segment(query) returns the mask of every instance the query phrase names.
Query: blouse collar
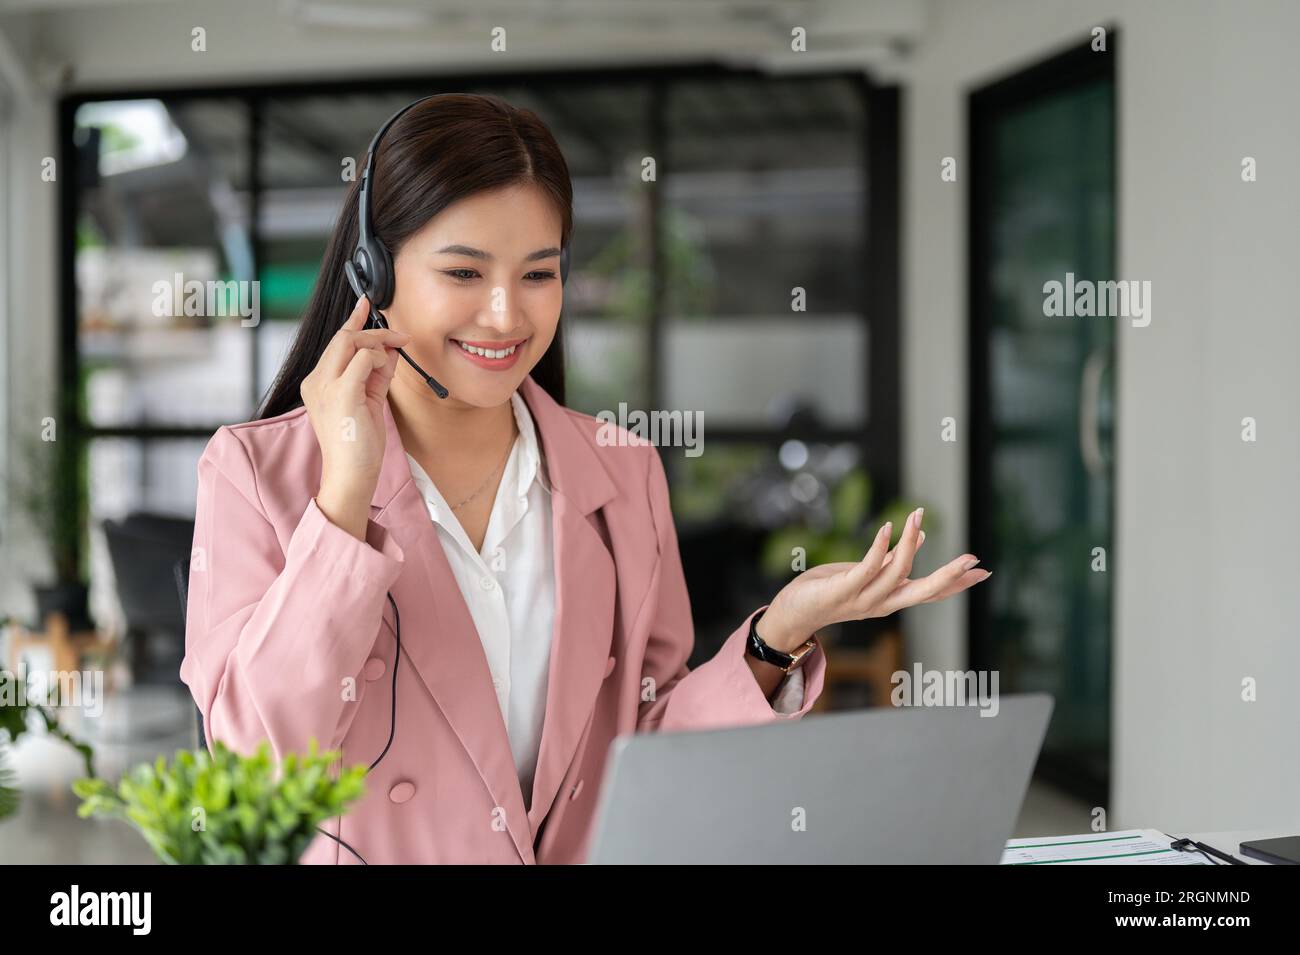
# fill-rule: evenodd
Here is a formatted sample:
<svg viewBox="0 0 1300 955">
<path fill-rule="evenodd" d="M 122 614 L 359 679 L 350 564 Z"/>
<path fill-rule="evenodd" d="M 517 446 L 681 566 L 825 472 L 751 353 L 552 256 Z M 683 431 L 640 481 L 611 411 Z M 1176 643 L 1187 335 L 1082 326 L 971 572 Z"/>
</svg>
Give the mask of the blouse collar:
<svg viewBox="0 0 1300 955">
<path fill-rule="evenodd" d="M 517 390 L 511 394 L 511 404 L 519 434 L 508 457 L 502 483 L 508 486 L 512 480 L 517 498 L 525 498 L 534 480 L 549 494 L 552 490 L 549 484 L 534 421 L 526 402 Z M 446 503 L 441 494 L 416 459 L 407 451 L 406 456 L 412 477 L 423 495 L 430 504 Z"/>
</svg>

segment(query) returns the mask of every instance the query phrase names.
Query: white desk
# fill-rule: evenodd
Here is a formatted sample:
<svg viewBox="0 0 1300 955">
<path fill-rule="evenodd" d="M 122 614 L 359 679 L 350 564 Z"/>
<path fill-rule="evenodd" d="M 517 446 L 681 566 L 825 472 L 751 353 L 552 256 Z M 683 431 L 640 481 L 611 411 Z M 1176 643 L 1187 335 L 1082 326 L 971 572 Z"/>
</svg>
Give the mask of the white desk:
<svg viewBox="0 0 1300 955">
<path fill-rule="evenodd" d="M 1063 834 L 1059 836 L 1023 837 L 1010 841 L 1003 857 L 1011 856 L 1011 861 L 1003 864 L 1130 865 L 1155 864 L 1177 864 L 1178 854 L 1169 852 L 1170 843 L 1180 838 L 1189 838 L 1236 858 L 1247 864 L 1266 865 L 1270 863 L 1243 855 L 1238 848 L 1242 842 L 1279 838 L 1296 835 L 1298 828 L 1287 830 L 1269 829 L 1261 830 L 1174 832 L 1157 828 L 1138 828 L 1110 833 Z M 1183 864 L 1231 864 L 1208 853 L 1204 855 L 1192 848 L 1184 853 Z M 1094 852 L 1088 847 L 1102 843 Z"/>
</svg>

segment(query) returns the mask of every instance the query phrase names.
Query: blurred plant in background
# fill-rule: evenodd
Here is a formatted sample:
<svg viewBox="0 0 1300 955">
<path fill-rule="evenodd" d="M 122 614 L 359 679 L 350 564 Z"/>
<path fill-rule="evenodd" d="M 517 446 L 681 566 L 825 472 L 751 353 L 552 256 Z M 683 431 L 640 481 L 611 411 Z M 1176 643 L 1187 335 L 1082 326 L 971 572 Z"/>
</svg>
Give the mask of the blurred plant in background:
<svg viewBox="0 0 1300 955">
<path fill-rule="evenodd" d="M 20 419 L 31 423 L 34 429 L 15 434 L 16 449 L 7 477 L 17 511 L 22 512 L 49 549 L 54 567 L 54 578 L 45 582 L 32 581 L 37 613 L 35 627 L 44 626 L 46 614 L 55 611 L 64 612 L 73 631 L 93 627 L 88 610 L 88 562 L 85 543 L 89 478 L 89 459 L 86 443 L 71 422 L 78 416 L 85 417 L 88 372 L 83 371 L 74 395 L 61 400 L 61 416 L 56 418 L 29 409 Z M 46 426 L 52 427 L 54 440 L 43 440 Z"/>
<path fill-rule="evenodd" d="M 40 719 L 48 735 L 65 743 L 81 756 L 86 773 L 93 777 L 95 773 L 93 748 L 88 744 L 76 739 L 63 729 L 53 708 L 58 706 L 58 684 L 51 683 L 49 696 L 43 703 L 28 697 L 25 687 L 20 693 L 19 675 L 6 669 L 0 669 L 0 820 L 16 813 L 19 806 L 20 796 L 13 770 L 5 765 L 5 758 L 10 751 L 9 747 L 30 730 L 29 722 L 35 717 Z M 0 623 L 0 628 L 18 624 L 11 618 L 4 618 Z"/>
<path fill-rule="evenodd" d="M 644 332 L 625 347 L 614 347 L 600 352 L 597 360 L 567 362 L 566 400 L 571 408 L 615 408 L 619 399 L 641 407 L 649 400 L 647 352 L 653 297 L 650 251 L 646 238 L 649 233 L 649 198 L 639 173 L 639 160 L 628 169 L 626 198 L 639 213 L 582 265 L 580 280 L 593 308 L 583 313 L 581 290 L 571 288 L 570 294 L 578 293 L 577 317 L 590 322 L 594 315 L 600 322 Z M 718 281 L 703 236 L 703 226 L 683 211 L 669 207 L 660 211 L 664 282 L 673 291 L 673 318 L 700 321 L 712 314 Z M 566 306 L 565 317 L 576 309 Z"/>
<path fill-rule="evenodd" d="M 13 815 L 17 812 L 20 801 L 20 794 L 17 788 L 17 781 L 15 773 L 7 764 L 8 750 L 9 744 L 4 736 L 0 736 L 0 820 Z"/>
<path fill-rule="evenodd" d="M 888 502 L 878 511 L 872 512 L 872 481 L 865 469 L 854 467 L 835 479 L 814 467 L 805 467 L 789 476 L 790 496 L 805 506 L 793 511 L 791 524 L 771 532 L 765 543 L 761 558 L 762 570 L 771 577 L 783 577 L 799 573 L 792 566 L 800 548 L 804 556 L 803 570 L 825 563 L 861 561 L 876 530 L 887 521 L 893 521 L 890 547 L 900 540 L 906 518 L 920 504 L 908 499 L 896 498 Z M 939 522 L 927 507 L 926 524 L 932 533 L 938 530 Z"/>
</svg>

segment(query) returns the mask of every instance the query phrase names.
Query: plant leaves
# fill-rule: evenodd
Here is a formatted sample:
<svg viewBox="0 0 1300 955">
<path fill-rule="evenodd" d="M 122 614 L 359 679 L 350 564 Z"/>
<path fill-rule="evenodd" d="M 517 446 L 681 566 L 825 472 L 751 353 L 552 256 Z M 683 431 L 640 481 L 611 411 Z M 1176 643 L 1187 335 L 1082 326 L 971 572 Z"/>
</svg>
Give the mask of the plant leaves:
<svg viewBox="0 0 1300 955">
<path fill-rule="evenodd" d="M 332 778 L 329 767 L 342 756 L 338 751 L 321 752 L 313 738 L 306 754 L 288 753 L 279 765 L 272 760 L 269 744 L 264 740 L 253 755 L 236 754 L 217 740 L 209 750 L 178 751 L 170 764 L 161 756 L 152 763 L 139 764 L 126 772 L 115 789 L 102 780 L 88 778 L 75 781 L 71 789 L 83 800 L 77 814 L 125 818 L 140 831 L 156 855 L 167 864 L 293 864 L 314 838 L 318 823 L 342 814 L 364 794 L 365 766 L 357 765 Z"/>
</svg>

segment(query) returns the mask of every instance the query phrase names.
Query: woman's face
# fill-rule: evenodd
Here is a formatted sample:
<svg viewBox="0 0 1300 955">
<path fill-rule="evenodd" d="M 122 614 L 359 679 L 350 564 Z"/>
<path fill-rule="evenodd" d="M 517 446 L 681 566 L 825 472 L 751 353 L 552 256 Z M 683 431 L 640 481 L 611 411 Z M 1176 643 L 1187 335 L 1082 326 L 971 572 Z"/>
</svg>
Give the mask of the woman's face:
<svg viewBox="0 0 1300 955">
<path fill-rule="evenodd" d="M 488 408 L 506 402 L 546 351 L 556 332 L 562 304 L 562 288 L 559 270 L 561 217 L 542 189 L 527 183 L 479 193 L 453 203 L 407 240 L 394 259 L 395 297 L 385 313 L 392 328 L 411 334 L 412 342 L 404 348 L 411 358 L 448 389 L 447 403 Z M 433 393 L 406 362 L 398 359 L 397 376 L 406 386 Z M 460 343 L 488 350 L 486 355 L 470 352 Z"/>
</svg>

